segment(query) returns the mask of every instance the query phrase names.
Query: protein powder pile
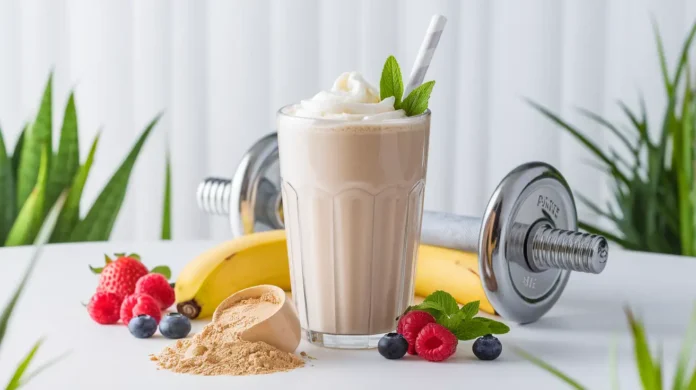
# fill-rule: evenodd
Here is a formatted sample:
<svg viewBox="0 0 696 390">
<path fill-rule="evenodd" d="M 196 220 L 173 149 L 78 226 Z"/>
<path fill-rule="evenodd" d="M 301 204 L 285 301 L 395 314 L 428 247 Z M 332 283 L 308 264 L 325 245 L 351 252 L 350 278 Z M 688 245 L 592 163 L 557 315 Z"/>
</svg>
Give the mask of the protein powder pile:
<svg viewBox="0 0 696 390">
<path fill-rule="evenodd" d="M 303 366 L 304 362 L 300 357 L 280 350 L 264 342 L 250 342 L 240 339 L 240 333 L 265 318 L 259 318 L 258 313 L 266 311 L 269 305 L 279 305 L 278 297 L 268 293 L 256 298 L 251 298 L 240 301 L 227 308 L 217 320 L 205 326 L 202 331 L 191 338 L 179 340 L 156 355 L 151 355 L 151 359 L 161 368 L 175 372 L 202 375 L 250 375 L 289 371 Z"/>
</svg>

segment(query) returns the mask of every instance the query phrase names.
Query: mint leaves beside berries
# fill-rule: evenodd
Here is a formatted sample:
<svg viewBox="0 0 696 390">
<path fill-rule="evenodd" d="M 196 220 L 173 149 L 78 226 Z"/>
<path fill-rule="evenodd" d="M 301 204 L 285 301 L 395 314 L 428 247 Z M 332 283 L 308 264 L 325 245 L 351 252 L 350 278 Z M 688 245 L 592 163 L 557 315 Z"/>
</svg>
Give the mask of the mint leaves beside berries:
<svg viewBox="0 0 696 390">
<path fill-rule="evenodd" d="M 472 340 L 485 335 L 494 334 L 504 334 L 509 332 L 509 327 L 503 323 L 483 317 L 475 317 L 479 309 L 479 301 L 469 302 L 460 309 L 456 301 L 450 294 L 443 291 L 436 291 L 431 294 L 419 305 L 411 306 L 407 309 L 405 314 L 415 310 L 428 312 L 435 318 L 436 322 L 449 330 L 460 340 Z"/>
<path fill-rule="evenodd" d="M 419 115 L 427 110 L 429 100 L 435 81 L 429 81 L 412 90 L 407 97 L 403 98 L 404 88 L 403 79 L 400 67 L 394 56 L 389 56 L 386 61 L 383 68 L 380 81 L 380 99 L 383 100 L 390 97 L 395 97 L 394 109 L 404 109 L 406 116 L 414 116 Z"/>
</svg>

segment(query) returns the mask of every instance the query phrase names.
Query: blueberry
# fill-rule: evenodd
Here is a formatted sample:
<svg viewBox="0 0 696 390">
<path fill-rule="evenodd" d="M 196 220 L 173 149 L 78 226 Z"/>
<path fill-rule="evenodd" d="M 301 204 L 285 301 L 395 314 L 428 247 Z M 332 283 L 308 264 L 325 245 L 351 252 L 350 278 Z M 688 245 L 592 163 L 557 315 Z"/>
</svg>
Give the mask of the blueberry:
<svg viewBox="0 0 696 390">
<path fill-rule="evenodd" d="M 502 345 L 500 341 L 495 337 L 489 334 L 481 337 L 476 340 L 473 345 L 472 349 L 474 354 L 478 359 L 483 360 L 493 360 L 500 356 L 502 349 Z"/>
<path fill-rule="evenodd" d="M 186 337 L 191 330 L 191 324 L 189 318 L 179 313 L 168 313 L 161 321 L 159 327 L 161 334 L 166 337 L 172 339 L 178 339 Z"/>
<path fill-rule="evenodd" d="M 128 324 L 128 329 L 132 335 L 138 338 L 149 338 L 156 332 L 157 328 L 157 324 L 156 320 L 152 317 L 148 315 L 138 315 L 130 320 Z"/>
<path fill-rule="evenodd" d="M 403 357 L 406 353 L 408 349 L 408 343 L 404 337 L 400 334 L 396 333 L 388 333 L 381 338 L 378 343 L 378 350 L 380 354 L 384 357 L 388 359 L 399 359 Z"/>
</svg>

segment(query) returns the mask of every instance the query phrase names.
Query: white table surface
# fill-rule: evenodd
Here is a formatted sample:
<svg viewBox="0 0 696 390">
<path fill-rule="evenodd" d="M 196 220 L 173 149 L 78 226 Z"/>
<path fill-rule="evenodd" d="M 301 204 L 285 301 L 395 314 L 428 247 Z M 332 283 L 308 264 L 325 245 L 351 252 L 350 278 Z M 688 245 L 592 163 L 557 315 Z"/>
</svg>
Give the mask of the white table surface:
<svg viewBox="0 0 696 390">
<path fill-rule="evenodd" d="M 260 376 L 234 377 L 207 377 L 180 375 L 157 369 L 147 357 L 172 342 L 159 336 L 146 340 L 134 339 L 123 325 L 101 326 L 91 320 L 80 302 L 87 302 L 94 290 L 97 280 L 86 265 L 101 263 L 104 253 L 135 252 L 141 254 L 146 265 L 169 264 L 175 276 L 187 261 L 215 243 L 195 242 L 104 243 L 55 245 L 47 246 L 21 299 L 0 352 L 0 381 L 8 378 L 16 363 L 40 336 L 46 338 L 33 367 L 69 350 L 67 357 L 32 380 L 26 388 L 31 389 L 257 389 L 311 389 L 320 388 L 431 389 L 566 388 L 553 377 L 515 355 L 509 347 L 515 345 L 551 362 L 590 388 L 609 388 L 609 352 L 612 341 L 618 342 L 620 383 L 624 389 L 638 388 L 638 379 L 632 356 L 632 348 L 622 307 L 629 303 L 644 319 L 653 345 L 663 344 L 667 378 L 671 379 L 680 342 L 696 299 L 696 259 L 627 252 L 612 251 L 606 271 L 601 276 L 573 274 L 560 302 L 537 323 L 522 326 L 513 325 L 510 333 L 501 337 L 504 348 L 502 356 L 495 362 L 478 362 L 471 352 L 471 342 L 461 342 L 455 357 L 443 363 L 431 363 L 411 357 L 396 361 L 385 360 L 375 351 L 341 351 L 317 348 L 303 341 L 298 350 L 318 358 L 305 367 L 291 372 Z M 26 266 L 31 252 L 30 248 L 0 248 L 0 296 L 4 305 Z M 199 330 L 206 322 L 194 321 L 194 331 Z"/>
</svg>

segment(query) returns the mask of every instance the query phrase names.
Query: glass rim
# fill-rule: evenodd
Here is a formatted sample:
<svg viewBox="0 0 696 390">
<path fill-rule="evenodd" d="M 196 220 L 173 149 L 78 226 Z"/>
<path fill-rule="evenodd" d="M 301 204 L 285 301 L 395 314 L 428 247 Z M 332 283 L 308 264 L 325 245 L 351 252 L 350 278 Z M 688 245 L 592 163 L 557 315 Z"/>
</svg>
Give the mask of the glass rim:
<svg viewBox="0 0 696 390">
<path fill-rule="evenodd" d="M 332 123 L 349 123 L 353 122 L 360 123 L 393 123 L 406 122 L 431 116 L 432 111 L 428 108 L 422 113 L 418 115 L 399 118 L 367 120 L 362 119 L 360 120 L 349 120 L 332 118 L 314 117 L 308 117 L 295 115 L 284 112 L 284 110 L 297 105 L 297 103 L 293 103 L 284 106 L 277 110 L 277 116 L 299 119 L 300 120 L 308 120 Z"/>
</svg>

